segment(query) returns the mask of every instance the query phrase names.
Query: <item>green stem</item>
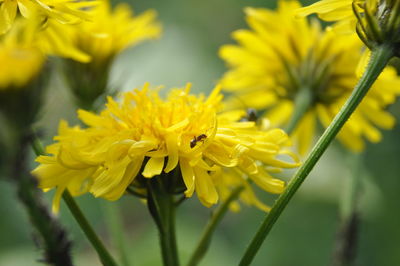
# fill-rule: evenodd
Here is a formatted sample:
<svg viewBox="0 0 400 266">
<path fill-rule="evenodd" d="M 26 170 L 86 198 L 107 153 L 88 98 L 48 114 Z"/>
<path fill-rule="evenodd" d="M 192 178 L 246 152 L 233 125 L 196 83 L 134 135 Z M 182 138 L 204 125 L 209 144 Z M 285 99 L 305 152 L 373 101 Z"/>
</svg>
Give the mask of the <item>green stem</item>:
<svg viewBox="0 0 400 266">
<path fill-rule="evenodd" d="M 242 185 L 233 190 L 229 197 L 223 202 L 213 214 L 206 227 L 196 248 L 191 257 L 189 261 L 188 266 L 194 266 L 198 264 L 204 256 L 208 249 L 211 241 L 212 236 L 217 226 L 220 222 L 226 213 L 228 209 L 230 204 L 240 195 L 244 188 Z"/>
<path fill-rule="evenodd" d="M 302 119 L 312 103 L 313 98 L 312 97 L 312 92 L 309 88 L 305 87 L 300 89 L 296 96 L 294 110 L 285 130 L 288 135 L 292 134 L 295 129 L 300 121 Z"/>
<path fill-rule="evenodd" d="M 63 194 L 63 198 L 69 209 L 78 223 L 80 227 L 97 252 L 103 265 L 108 266 L 116 266 L 116 263 L 107 250 L 93 229 L 75 201 L 67 190 Z"/>
<path fill-rule="evenodd" d="M 297 190 L 304 181 L 320 158 L 345 123 L 354 111 L 394 54 L 393 48 L 384 45 L 376 47 L 372 52 L 370 61 L 363 75 L 353 91 L 351 95 L 339 112 L 320 138 L 310 153 L 304 164 L 300 167 L 295 175 L 289 183 L 287 187 L 277 200 L 261 225 L 258 231 L 252 240 L 240 262 L 240 266 L 250 265 L 255 256 L 271 229 Z"/>
<path fill-rule="evenodd" d="M 72 214 L 82 230 L 90 242 L 97 252 L 100 259 L 104 266 L 115 266 L 117 265 L 114 260 L 105 247 L 93 229 L 75 201 L 67 190 L 63 194 L 63 199 L 67 205 Z M 35 134 L 32 143 L 32 147 L 35 152 L 37 156 L 46 154 L 41 142 Z"/>
<path fill-rule="evenodd" d="M 179 261 L 177 249 L 175 227 L 175 203 L 173 194 L 168 189 L 168 185 L 163 183 L 162 176 L 154 177 L 148 180 L 148 208 L 156 224 L 159 231 L 160 243 L 164 266 L 179 266 Z"/>
</svg>

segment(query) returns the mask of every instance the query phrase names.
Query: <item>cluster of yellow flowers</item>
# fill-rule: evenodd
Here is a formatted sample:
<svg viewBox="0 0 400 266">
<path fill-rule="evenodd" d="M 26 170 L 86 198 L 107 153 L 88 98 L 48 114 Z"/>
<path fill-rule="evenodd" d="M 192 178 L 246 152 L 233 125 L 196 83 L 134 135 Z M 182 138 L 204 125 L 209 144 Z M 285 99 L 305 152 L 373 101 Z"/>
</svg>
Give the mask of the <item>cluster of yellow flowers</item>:
<svg viewBox="0 0 400 266">
<path fill-rule="evenodd" d="M 259 8 L 246 8 L 246 18 L 250 29 L 234 31 L 233 37 L 239 44 L 222 46 L 220 54 L 230 68 L 209 97 L 189 95 L 189 86 L 182 89 L 172 89 L 165 100 L 158 95 L 159 89 L 152 90 L 148 85 L 124 94 L 116 101 L 109 97 L 105 109 L 98 114 L 79 109 L 78 116 L 85 126 L 70 127 L 64 120 L 60 123 L 58 136 L 53 139 L 57 142 L 47 147 L 47 155 L 36 158 L 40 164 L 33 172 L 44 190 L 57 189 L 52 208 L 57 211 L 62 193 L 67 189 L 75 196 L 89 192 L 98 197 L 117 201 L 126 191 L 147 198 L 147 181 L 152 178 L 172 179 L 176 188 L 172 193 L 181 193 L 190 198 L 195 191 L 202 204 L 209 207 L 217 203 L 219 198 L 226 199 L 235 188 L 242 186 L 241 200 L 268 212 L 269 207 L 257 199 L 250 183 L 272 193 L 282 193 L 285 183 L 270 174 L 300 165 L 295 155 L 286 148 L 290 145 L 288 135 L 278 127 L 288 126 L 296 115 L 300 117 L 291 131 L 301 155 L 307 152 L 316 134 L 317 125 L 328 126 L 352 91 L 364 66 L 364 48 L 354 31 L 346 36 L 323 28 L 319 21 L 297 16 L 316 12 L 326 20 L 339 20 L 348 29 L 358 23 L 351 5 L 361 8 L 377 4 L 377 1 L 326 0 L 304 9 L 296 0 L 281 0 L 276 11 Z M 154 22 L 155 13 L 150 11 L 132 19 L 128 6 L 118 6 L 112 14 L 108 2 L 61 2 L 51 8 L 44 3 L 42 12 L 50 19 L 43 24 L 45 33 L 69 22 L 79 23 L 80 27 L 70 27 L 65 33 L 73 49 L 62 46 L 47 46 L 46 50 L 80 61 L 92 60 L 97 64 L 110 60 L 123 49 L 142 40 L 157 37 L 160 33 L 160 26 Z M 372 142 L 378 142 L 383 138 L 378 128 L 389 129 L 394 126 L 395 119 L 386 109 L 400 93 L 400 81 L 394 68 L 387 67 L 339 135 L 340 142 L 353 151 L 361 151 L 365 148 L 364 138 Z M 245 108 L 254 108 L 265 113 L 264 117 L 257 122 L 246 116 Z M 223 104 L 220 88 L 232 94 Z M 23 17 L 26 9 L 22 3 L 19 7 Z M 92 6 L 84 13 L 82 6 Z M 61 9 L 69 15 L 60 16 Z M 2 28 L 10 28 L 8 21 Z M 303 109 L 297 109 L 301 102 Z"/>
</svg>

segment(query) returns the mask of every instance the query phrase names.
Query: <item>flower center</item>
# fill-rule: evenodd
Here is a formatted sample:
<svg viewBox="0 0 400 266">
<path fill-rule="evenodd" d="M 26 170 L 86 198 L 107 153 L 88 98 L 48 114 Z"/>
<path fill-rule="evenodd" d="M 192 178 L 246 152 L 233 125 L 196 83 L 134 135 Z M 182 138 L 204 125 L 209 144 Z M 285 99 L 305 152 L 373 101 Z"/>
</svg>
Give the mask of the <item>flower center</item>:
<svg viewBox="0 0 400 266">
<path fill-rule="evenodd" d="M 326 51 L 314 52 L 319 50 L 311 47 L 306 56 L 299 59 L 297 64 L 290 63 L 286 60 L 281 60 L 286 73 L 280 77 L 277 78 L 278 87 L 284 88 L 280 93 L 278 90 L 278 95 L 283 98 L 294 100 L 300 91 L 305 90 L 310 90 L 312 97 L 312 103 L 330 103 L 335 101 L 342 96 L 346 89 L 345 87 L 335 85 L 336 80 L 346 73 L 334 73 L 334 64 L 339 59 L 340 54 L 329 55 L 328 51 L 330 48 L 328 44 Z"/>
</svg>

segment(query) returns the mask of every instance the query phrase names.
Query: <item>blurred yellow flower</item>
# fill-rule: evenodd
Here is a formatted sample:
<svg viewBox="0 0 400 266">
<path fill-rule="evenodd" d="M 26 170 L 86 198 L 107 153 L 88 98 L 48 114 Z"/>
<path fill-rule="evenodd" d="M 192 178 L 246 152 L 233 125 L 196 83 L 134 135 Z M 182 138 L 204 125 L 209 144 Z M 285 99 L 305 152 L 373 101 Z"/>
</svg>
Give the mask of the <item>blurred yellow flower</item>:
<svg viewBox="0 0 400 266">
<path fill-rule="evenodd" d="M 327 127 L 348 97 L 358 80 L 357 68 L 362 55 L 362 44 L 354 34 L 337 36 L 331 31 L 323 31 L 320 24 L 314 20 L 309 23 L 305 18 L 293 18 L 301 5 L 296 1 L 280 1 L 278 11 L 250 8 L 246 8 L 247 21 L 252 30 L 239 30 L 233 33 L 233 37 L 240 45 L 226 45 L 221 48 L 220 55 L 227 63 L 230 69 L 222 78 L 221 85 L 227 91 L 234 93 L 227 106 L 233 108 L 251 107 L 267 111 L 266 115 L 275 126 L 287 125 L 291 117 L 298 114 L 298 110 L 294 110 L 295 102 L 306 94 L 309 99 L 309 105 L 294 131 L 293 136 L 297 141 L 300 153 L 306 153 L 312 142 L 318 122 Z M 384 109 L 392 103 L 400 92 L 400 80 L 393 68 L 387 67 L 356 111 L 338 135 L 339 140 L 352 151 L 361 151 L 364 147 L 364 137 L 372 142 L 379 142 L 382 136 L 378 128 L 391 129 L 396 121 L 393 116 Z"/>
<path fill-rule="evenodd" d="M 90 21 L 84 21 L 79 27 L 75 27 L 74 36 L 75 43 L 78 48 L 91 56 L 94 63 L 108 61 L 123 50 L 140 42 L 147 39 L 153 39 L 160 36 L 161 30 L 161 24 L 155 20 L 157 13 L 153 10 L 149 10 L 137 16 L 133 16 L 133 12 L 128 4 L 118 4 L 112 11 L 109 0 L 99 0 L 98 5 L 89 12 L 91 19 Z"/>
<path fill-rule="evenodd" d="M 30 37 L 29 41 L 39 48 L 47 55 L 58 56 L 72 59 L 81 62 L 88 62 L 92 59 L 90 56 L 79 49 L 75 44 L 72 36 L 74 29 L 80 27 L 82 24 L 74 25 L 61 23 L 53 18 L 49 17 L 43 17 L 41 21 L 40 18 L 32 17 L 23 21 L 25 29 Z"/>
<path fill-rule="evenodd" d="M 245 121 L 239 122 L 244 112 L 237 111 L 217 114 L 222 96 L 218 87 L 214 90 L 209 97 L 189 95 L 190 85 L 183 89 L 173 89 L 164 100 L 146 84 L 143 89 L 124 93 L 119 104 L 109 96 L 107 106 L 99 115 L 82 110 L 77 111 L 79 118 L 87 127 L 69 127 L 65 121 L 60 122 L 59 135 L 54 138 L 57 142 L 47 147 L 48 156 L 39 156 L 36 161 L 41 164 L 32 172 L 39 180 L 39 186 L 45 190 L 57 188 L 53 204 L 54 211 L 58 211 L 60 196 L 66 188 L 75 196 L 88 192 L 92 193 L 95 197 L 102 197 L 109 200 L 117 200 L 128 190 L 146 197 L 146 180 L 153 177 L 170 178 L 178 174 L 180 187 L 175 188 L 178 194 L 184 191 L 185 197 L 191 197 L 195 191 L 202 204 L 208 207 L 217 203 L 220 197 L 224 198 L 224 191 L 237 184 L 246 184 L 245 201 L 266 210 L 268 208 L 258 201 L 247 183 L 249 179 L 264 190 L 273 193 L 281 193 L 284 188 L 284 182 L 271 176 L 270 173 L 289 168 L 297 167 L 299 163 L 293 162 L 294 155 L 284 149 L 288 142 L 288 136 L 280 129 L 260 131 L 254 122 Z M 227 168 L 239 173 L 240 180 L 237 175 L 231 179 L 223 174 Z M 282 161 L 282 156 L 290 157 L 290 162 Z"/>
<path fill-rule="evenodd" d="M 109 0 L 99 0 L 97 6 L 88 12 L 92 19 L 89 21 L 84 21 L 67 34 L 73 41 L 73 46 L 80 51 L 91 57 L 90 62 L 79 60 L 72 58 L 72 60 L 64 60 L 64 71 L 67 83 L 74 95 L 77 106 L 84 109 L 93 110 L 97 108 L 102 103 L 109 91 L 109 76 L 113 61 L 116 55 L 129 46 L 133 46 L 144 40 L 153 39 L 159 36 L 161 32 L 161 25 L 156 19 L 156 12 L 152 10 L 147 11 L 137 16 L 133 16 L 133 12 L 127 4 L 119 4 L 112 10 Z"/>
<path fill-rule="evenodd" d="M 40 14 L 42 16 L 55 19 L 61 23 L 65 24 L 68 23 L 75 23 L 82 19 L 87 19 L 88 17 L 83 8 L 87 8 L 93 5 L 94 1 L 81 1 L 59 0 L 0 0 L 0 34 L 3 34 L 10 29 L 17 15 L 17 10 L 24 17 L 28 18 L 34 15 Z"/>
<path fill-rule="evenodd" d="M 0 90 L 20 88 L 24 86 L 38 76 L 42 68 L 45 61 L 45 56 L 38 48 L 21 41 L 18 30 L 16 28 L 15 31 L 11 32 L 3 37 L 0 42 Z"/>
</svg>

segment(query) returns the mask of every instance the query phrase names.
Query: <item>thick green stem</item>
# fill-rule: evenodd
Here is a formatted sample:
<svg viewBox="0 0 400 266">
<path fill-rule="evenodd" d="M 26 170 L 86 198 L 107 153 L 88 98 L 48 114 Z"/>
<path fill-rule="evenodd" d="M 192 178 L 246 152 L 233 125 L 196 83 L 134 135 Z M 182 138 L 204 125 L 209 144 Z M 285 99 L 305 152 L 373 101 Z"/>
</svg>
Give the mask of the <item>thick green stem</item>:
<svg viewBox="0 0 400 266">
<path fill-rule="evenodd" d="M 97 252 L 100 259 L 103 265 L 108 266 L 115 266 L 117 265 L 112 257 L 99 238 L 78 206 L 73 198 L 67 190 L 63 194 L 63 198 L 73 216 L 88 239 Z M 32 146 L 37 156 L 46 154 L 45 153 L 43 146 L 39 139 L 35 136 L 32 142 Z"/>
<path fill-rule="evenodd" d="M 211 241 L 212 236 L 217 226 L 220 222 L 226 213 L 228 209 L 230 204 L 240 195 L 244 188 L 242 185 L 233 190 L 229 197 L 223 202 L 213 214 L 206 227 L 196 248 L 191 257 L 189 261 L 188 266 L 194 266 L 198 264 L 204 256 L 208 249 Z"/>
<path fill-rule="evenodd" d="M 383 45 L 375 48 L 372 52 L 370 61 L 363 75 L 349 98 L 331 123 L 320 138 L 310 153 L 304 164 L 300 167 L 295 175 L 289 183 L 286 189 L 279 197 L 261 225 L 258 231 L 252 240 L 240 262 L 240 266 L 250 265 L 256 254 L 275 223 L 285 208 L 300 186 L 304 181 L 327 148 L 345 123 L 349 118 L 385 67 L 394 54 L 393 48 Z"/>
<path fill-rule="evenodd" d="M 175 227 L 175 203 L 173 194 L 169 190 L 167 185 L 162 179 L 163 175 L 162 176 L 154 177 L 148 180 L 148 208 L 156 224 L 159 231 L 160 244 L 164 266 L 179 266 L 179 261 L 177 249 Z"/>
<path fill-rule="evenodd" d="M 292 134 L 295 129 L 300 121 L 302 119 L 312 103 L 313 98 L 312 97 L 312 91 L 307 87 L 305 87 L 300 89 L 296 96 L 295 100 L 295 104 L 293 112 L 291 118 L 288 123 L 285 129 L 286 133 L 290 135 L 291 134 Z"/>
</svg>

